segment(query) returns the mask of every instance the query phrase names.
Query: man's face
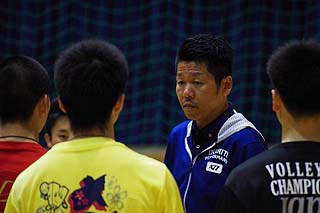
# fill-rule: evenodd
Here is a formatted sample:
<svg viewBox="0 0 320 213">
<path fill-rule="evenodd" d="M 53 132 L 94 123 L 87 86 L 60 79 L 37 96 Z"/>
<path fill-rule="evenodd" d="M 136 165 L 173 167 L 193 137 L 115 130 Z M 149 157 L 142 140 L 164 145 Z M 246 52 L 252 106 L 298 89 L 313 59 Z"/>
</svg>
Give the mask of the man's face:
<svg viewBox="0 0 320 213">
<path fill-rule="evenodd" d="M 176 93 L 180 103 L 185 115 L 188 119 L 195 120 L 197 124 L 198 128 L 203 128 L 212 121 L 216 119 L 227 107 L 227 97 L 231 89 L 227 90 L 223 88 L 225 88 L 225 80 L 222 78 L 220 88 L 218 88 L 213 75 L 209 73 L 205 64 L 206 63 L 199 63 L 191 61 L 180 61 L 177 66 L 176 83 Z M 231 80 L 231 87 L 232 85 L 232 78 L 229 76 Z"/>
</svg>

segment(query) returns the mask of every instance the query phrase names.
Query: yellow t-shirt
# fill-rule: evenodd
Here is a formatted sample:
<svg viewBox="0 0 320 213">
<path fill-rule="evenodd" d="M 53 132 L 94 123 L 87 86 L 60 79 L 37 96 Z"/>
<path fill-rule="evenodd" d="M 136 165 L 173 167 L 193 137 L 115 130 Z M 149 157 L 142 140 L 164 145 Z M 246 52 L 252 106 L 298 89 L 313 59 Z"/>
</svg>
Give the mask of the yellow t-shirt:
<svg viewBox="0 0 320 213">
<path fill-rule="evenodd" d="M 7 213 L 24 212 L 22 213 L 67 212 L 77 213 L 84 212 L 131 213 L 178 213 L 183 212 L 180 195 L 174 179 L 164 164 L 148 157 L 134 152 L 123 144 L 117 142 L 110 138 L 100 137 L 91 137 L 57 144 L 37 161 L 19 175 L 14 183 L 8 199 L 5 211 Z"/>
</svg>

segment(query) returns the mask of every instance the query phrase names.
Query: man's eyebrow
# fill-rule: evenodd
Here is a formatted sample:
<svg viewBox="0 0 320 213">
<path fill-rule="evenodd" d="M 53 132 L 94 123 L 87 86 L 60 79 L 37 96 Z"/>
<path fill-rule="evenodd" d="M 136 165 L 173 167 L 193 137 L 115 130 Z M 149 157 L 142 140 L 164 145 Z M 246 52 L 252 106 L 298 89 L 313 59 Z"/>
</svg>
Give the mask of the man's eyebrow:
<svg viewBox="0 0 320 213">
<path fill-rule="evenodd" d="M 192 72 L 188 72 L 188 76 L 190 73 L 190 75 L 195 76 L 199 76 L 204 75 L 204 73 L 196 71 Z M 183 76 L 186 75 L 186 74 L 179 72 L 177 73 L 177 77 Z"/>
</svg>

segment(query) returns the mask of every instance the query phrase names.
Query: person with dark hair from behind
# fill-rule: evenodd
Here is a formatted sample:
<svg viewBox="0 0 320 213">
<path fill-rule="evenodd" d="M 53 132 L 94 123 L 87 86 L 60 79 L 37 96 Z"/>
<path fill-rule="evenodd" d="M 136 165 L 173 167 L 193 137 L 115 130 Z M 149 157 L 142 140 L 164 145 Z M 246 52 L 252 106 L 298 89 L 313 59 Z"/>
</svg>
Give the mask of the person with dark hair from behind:
<svg viewBox="0 0 320 213">
<path fill-rule="evenodd" d="M 125 56 L 117 47 L 107 42 L 99 40 L 84 40 L 73 45 L 62 52 L 55 63 L 54 75 L 56 88 L 59 96 L 59 103 L 61 107 L 68 115 L 70 120 L 74 138 L 66 142 L 54 146 L 38 161 L 19 175 L 12 187 L 6 207 L 6 212 L 96 212 L 127 213 L 131 212 L 174 213 L 183 212 L 182 204 L 177 186 L 171 174 L 164 164 L 160 162 L 135 152 L 130 149 L 123 144 L 115 141 L 114 126 L 123 107 L 125 89 L 128 77 L 128 68 Z"/>
<path fill-rule="evenodd" d="M 320 163 L 319 159 L 320 153 L 320 99 L 318 98 L 320 89 L 320 44 L 314 41 L 291 41 L 277 50 L 270 58 L 267 64 L 267 72 L 273 86 L 272 92 L 272 107 L 281 125 L 281 143 L 271 147 L 269 151 L 261 154 L 237 167 L 230 175 L 227 181 L 220 199 L 217 206 L 217 212 L 226 213 L 240 212 L 243 213 L 273 213 L 280 212 L 284 213 L 303 212 L 307 213 L 320 212 Z"/>
<path fill-rule="evenodd" d="M 51 103 L 51 105 L 47 121 L 45 127 L 45 131 L 44 138 L 48 148 L 50 149 L 53 146 L 57 144 L 68 140 L 72 138 L 73 136 L 69 119 L 66 113 L 65 113 L 60 109 L 58 101 L 58 98 L 55 98 Z"/>
<path fill-rule="evenodd" d="M 176 94 L 185 115 L 189 120 L 183 122 L 174 127 L 169 135 L 167 148 L 165 156 L 165 163 L 174 176 L 179 187 L 186 213 L 213 213 L 216 200 L 231 170 L 244 161 L 263 151 L 267 148 L 262 135 L 241 113 L 237 113 L 228 99 L 232 86 L 232 49 L 225 39 L 206 34 L 201 34 L 187 38 L 182 44 L 178 51 L 176 58 Z"/>
<path fill-rule="evenodd" d="M 39 145 L 38 140 L 39 134 L 45 124 L 50 105 L 50 101 L 48 97 L 49 83 L 49 78 L 47 72 L 41 64 L 32 58 L 25 56 L 13 56 L 3 60 L 0 64 L 0 163 L 0 212 L 4 211 L 7 198 L 12 185 L 17 175 L 47 151 Z"/>
</svg>

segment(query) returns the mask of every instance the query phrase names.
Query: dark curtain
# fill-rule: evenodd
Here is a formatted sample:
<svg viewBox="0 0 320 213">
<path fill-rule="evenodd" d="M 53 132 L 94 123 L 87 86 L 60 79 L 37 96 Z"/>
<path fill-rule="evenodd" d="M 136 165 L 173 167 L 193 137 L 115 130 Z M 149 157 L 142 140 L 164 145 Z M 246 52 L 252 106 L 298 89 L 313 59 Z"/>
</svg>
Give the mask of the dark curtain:
<svg viewBox="0 0 320 213">
<path fill-rule="evenodd" d="M 54 0 L 14 1 L 1 1 L 0 14 L 0 59 L 17 54 L 24 54 L 33 57 L 41 62 L 47 69 L 52 79 L 53 73 L 53 64 L 59 52 L 74 42 L 84 39 L 97 38 L 109 41 L 120 47 L 126 55 L 129 63 L 130 71 L 130 78 L 126 93 L 125 107 L 116 126 L 116 139 L 129 145 L 165 145 L 168 134 L 172 127 L 185 119 L 175 94 L 175 75 L 174 64 L 176 49 L 187 36 L 200 33 L 209 33 L 224 37 L 230 42 L 234 49 L 234 67 L 233 71 L 234 85 L 230 100 L 238 111 L 242 113 L 257 126 L 269 143 L 276 143 L 280 141 L 280 127 L 271 108 L 271 97 L 270 92 L 271 86 L 266 74 L 266 62 L 271 53 L 279 46 L 290 40 L 297 39 L 317 39 L 320 35 L 320 1 L 294 0 L 255 0 L 169 1 L 154 0 L 148 1 L 102 1 L 66 0 L 60 1 Z M 55 97 L 56 93 L 52 82 L 51 89 L 51 97 Z"/>
</svg>

